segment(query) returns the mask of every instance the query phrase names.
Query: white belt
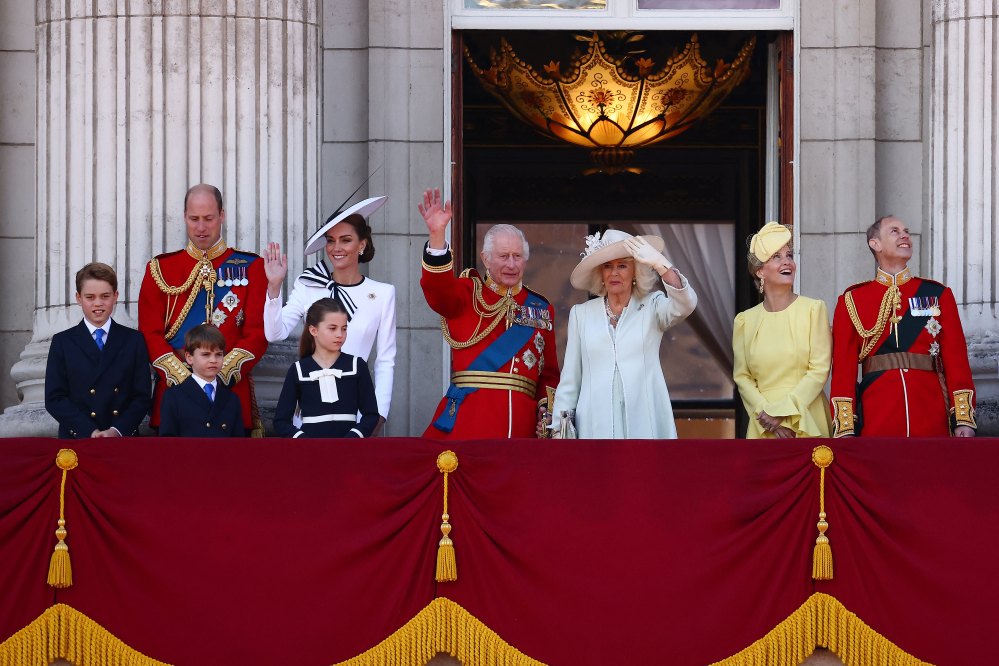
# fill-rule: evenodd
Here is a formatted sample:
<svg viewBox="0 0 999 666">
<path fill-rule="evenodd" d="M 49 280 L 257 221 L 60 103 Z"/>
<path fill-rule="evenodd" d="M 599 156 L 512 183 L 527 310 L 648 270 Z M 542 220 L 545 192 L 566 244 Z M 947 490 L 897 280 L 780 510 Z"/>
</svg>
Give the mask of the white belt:
<svg viewBox="0 0 999 666">
<path fill-rule="evenodd" d="M 318 416 L 302 417 L 302 423 L 304 424 L 330 422 L 338 421 L 351 422 L 356 422 L 356 415 L 346 414 L 328 414 Z"/>
</svg>

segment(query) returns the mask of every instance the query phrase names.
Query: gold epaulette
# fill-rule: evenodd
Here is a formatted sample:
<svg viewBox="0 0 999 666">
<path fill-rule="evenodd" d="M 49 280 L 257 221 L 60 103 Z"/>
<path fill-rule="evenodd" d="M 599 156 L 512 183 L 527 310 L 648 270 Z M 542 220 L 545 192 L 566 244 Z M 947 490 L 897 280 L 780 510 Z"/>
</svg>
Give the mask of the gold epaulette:
<svg viewBox="0 0 999 666">
<path fill-rule="evenodd" d="M 164 373 L 168 386 L 173 386 L 181 383 L 191 375 L 190 370 L 171 352 L 163 355 L 152 362 L 153 367 L 160 369 Z"/>
<path fill-rule="evenodd" d="M 955 426 L 965 426 L 977 429 L 977 424 L 975 418 L 975 409 L 973 405 L 974 390 L 957 390 L 953 392 L 953 406 L 950 411 L 954 418 Z"/>
<path fill-rule="evenodd" d="M 241 366 L 246 362 L 256 358 L 255 355 L 248 351 L 240 348 L 234 348 L 224 356 L 222 367 L 219 374 L 225 384 L 230 386 L 240 381 L 241 377 Z"/>
<path fill-rule="evenodd" d="M 833 429 L 833 437 L 837 438 L 850 435 L 854 435 L 856 417 L 855 416 L 853 406 L 853 400 L 849 398 L 835 397 L 830 400 L 834 408 Z"/>
</svg>

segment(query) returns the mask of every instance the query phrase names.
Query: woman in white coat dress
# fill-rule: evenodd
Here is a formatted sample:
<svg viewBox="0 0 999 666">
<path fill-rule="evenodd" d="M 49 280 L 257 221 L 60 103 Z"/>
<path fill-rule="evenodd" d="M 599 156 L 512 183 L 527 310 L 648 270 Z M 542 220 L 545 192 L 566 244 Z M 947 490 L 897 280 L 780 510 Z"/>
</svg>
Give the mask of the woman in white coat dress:
<svg viewBox="0 0 999 666">
<path fill-rule="evenodd" d="M 372 369 L 380 419 L 373 434 L 379 433 L 388 417 L 392 395 L 396 345 L 395 289 L 393 285 L 376 281 L 362 275 L 359 264 L 370 262 L 375 252 L 370 229 L 366 219 L 383 205 L 388 197 L 382 196 L 364 200 L 342 211 L 335 212 L 306 242 L 305 255 L 324 249 L 328 263 L 321 260 L 304 271 L 295 281 L 287 302 L 282 308 L 280 290 L 287 273 L 287 260 L 276 243 L 270 243 L 264 257 L 268 288 L 264 311 L 264 326 L 267 340 L 272 342 L 286 339 L 303 318 L 310 306 L 320 298 L 331 297 L 343 303 L 349 315 L 348 334 L 342 350 L 367 362 L 373 348 L 377 343 L 377 357 Z"/>
<path fill-rule="evenodd" d="M 644 439 L 677 438 L 668 391 L 660 362 L 660 344 L 664 332 L 687 317 L 695 309 L 697 297 L 687 280 L 662 255 L 663 239 L 653 236 L 635 237 L 617 230 L 608 230 L 601 238 L 599 233 L 586 238 L 586 251 L 570 278 L 573 286 L 602 296 L 573 307 L 570 312 L 565 360 L 555 397 L 552 428 L 558 433 L 561 412 L 574 409 L 577 437 L 592 439 Z M 660 280 L 666 292 L 655 289 Z"/>
</svg>

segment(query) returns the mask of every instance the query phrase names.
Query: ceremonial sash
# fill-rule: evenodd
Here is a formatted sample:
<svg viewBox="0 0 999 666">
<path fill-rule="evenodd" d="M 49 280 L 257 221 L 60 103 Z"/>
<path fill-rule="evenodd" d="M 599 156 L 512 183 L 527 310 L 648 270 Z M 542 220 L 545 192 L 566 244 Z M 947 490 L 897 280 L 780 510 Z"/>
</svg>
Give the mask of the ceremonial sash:
<svg viewBox="0 0 999 666">
<path fill-rule="evenodd" d="M 213 309 L 217 309 L 236 283 L 242 284 L 241 280 L 248 280 L 248 266 L 257 259 L 256 255 L 234 251 L 208 279 L 212 281 Z M 197 295 L 184 320 L 173 337 L 167 340 L 171 347 L 178 350 L 184 348 L 184 338 L 187 331 L 203 323 L 212 323 L 220 327 L 221 322 L 205 321 L 206 302 L 208 295 L 204 281 L 196 282 Z"/>
<path fill-rule="evenodd" d="M 495 372 L 509 361 L 534 335 L 535 328 L 526 325 L 514 324 L 496 339 L 473 360 L 465 370 L 476 371 Z M 445 393 L 447 404 L 438 419 L 434 421 L 433 426 L 445 433 L 450 433 L 455 425 L 457 414 L 464 399 L 470 394 L 479 389 L 474 387 L 458 387 L 452 382 Z M 529 291 L 523 307 L 543 308 L 547 310 L 548 302 Z"/>
<path fill-rule="evenodd" d="M 907 308 L 897 326 L 898 342 L 896 346 L 895 337 L 890 331 L 884 342 L 869 357 L 892 353 L 908 351 L 924 329 L 926 316 L 912 316 L 911 310 Z M 861 434 L 863 417 L 861 396 L 868 387 L 882 375 L 885 371 L 876 371 L 863 375 L 857 387 L 857 434 Z M 943 292 L 943 286 L 935 282 L 923 280 L 913 296 L 917 298 L 938 298 Z"/>
</svg>

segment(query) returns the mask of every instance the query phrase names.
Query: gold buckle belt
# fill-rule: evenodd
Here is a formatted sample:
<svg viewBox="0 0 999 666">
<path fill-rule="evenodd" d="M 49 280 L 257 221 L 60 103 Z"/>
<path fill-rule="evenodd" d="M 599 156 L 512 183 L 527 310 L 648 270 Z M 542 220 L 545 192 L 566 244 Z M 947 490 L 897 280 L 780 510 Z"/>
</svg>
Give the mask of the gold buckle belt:
<svg viewBox="0 0 999 666">
<path fill-rule="evenodd" d="M 936 372 L 935 358 L 929 355 L 906 352 L 898 352 L 866 357 L 863 363 L 863 374 L 895 369 L 915 369 Z"/>
<path fill-rule="evenodd" d="M 493 389 L 518 391 L 532 397 L 536 394 L 536 384 L 534 380 L 512 373 L 477 371 L 458 371 L 451 374 L 451 381 L 456 387 L 465 388 Z"/>
</svg>

